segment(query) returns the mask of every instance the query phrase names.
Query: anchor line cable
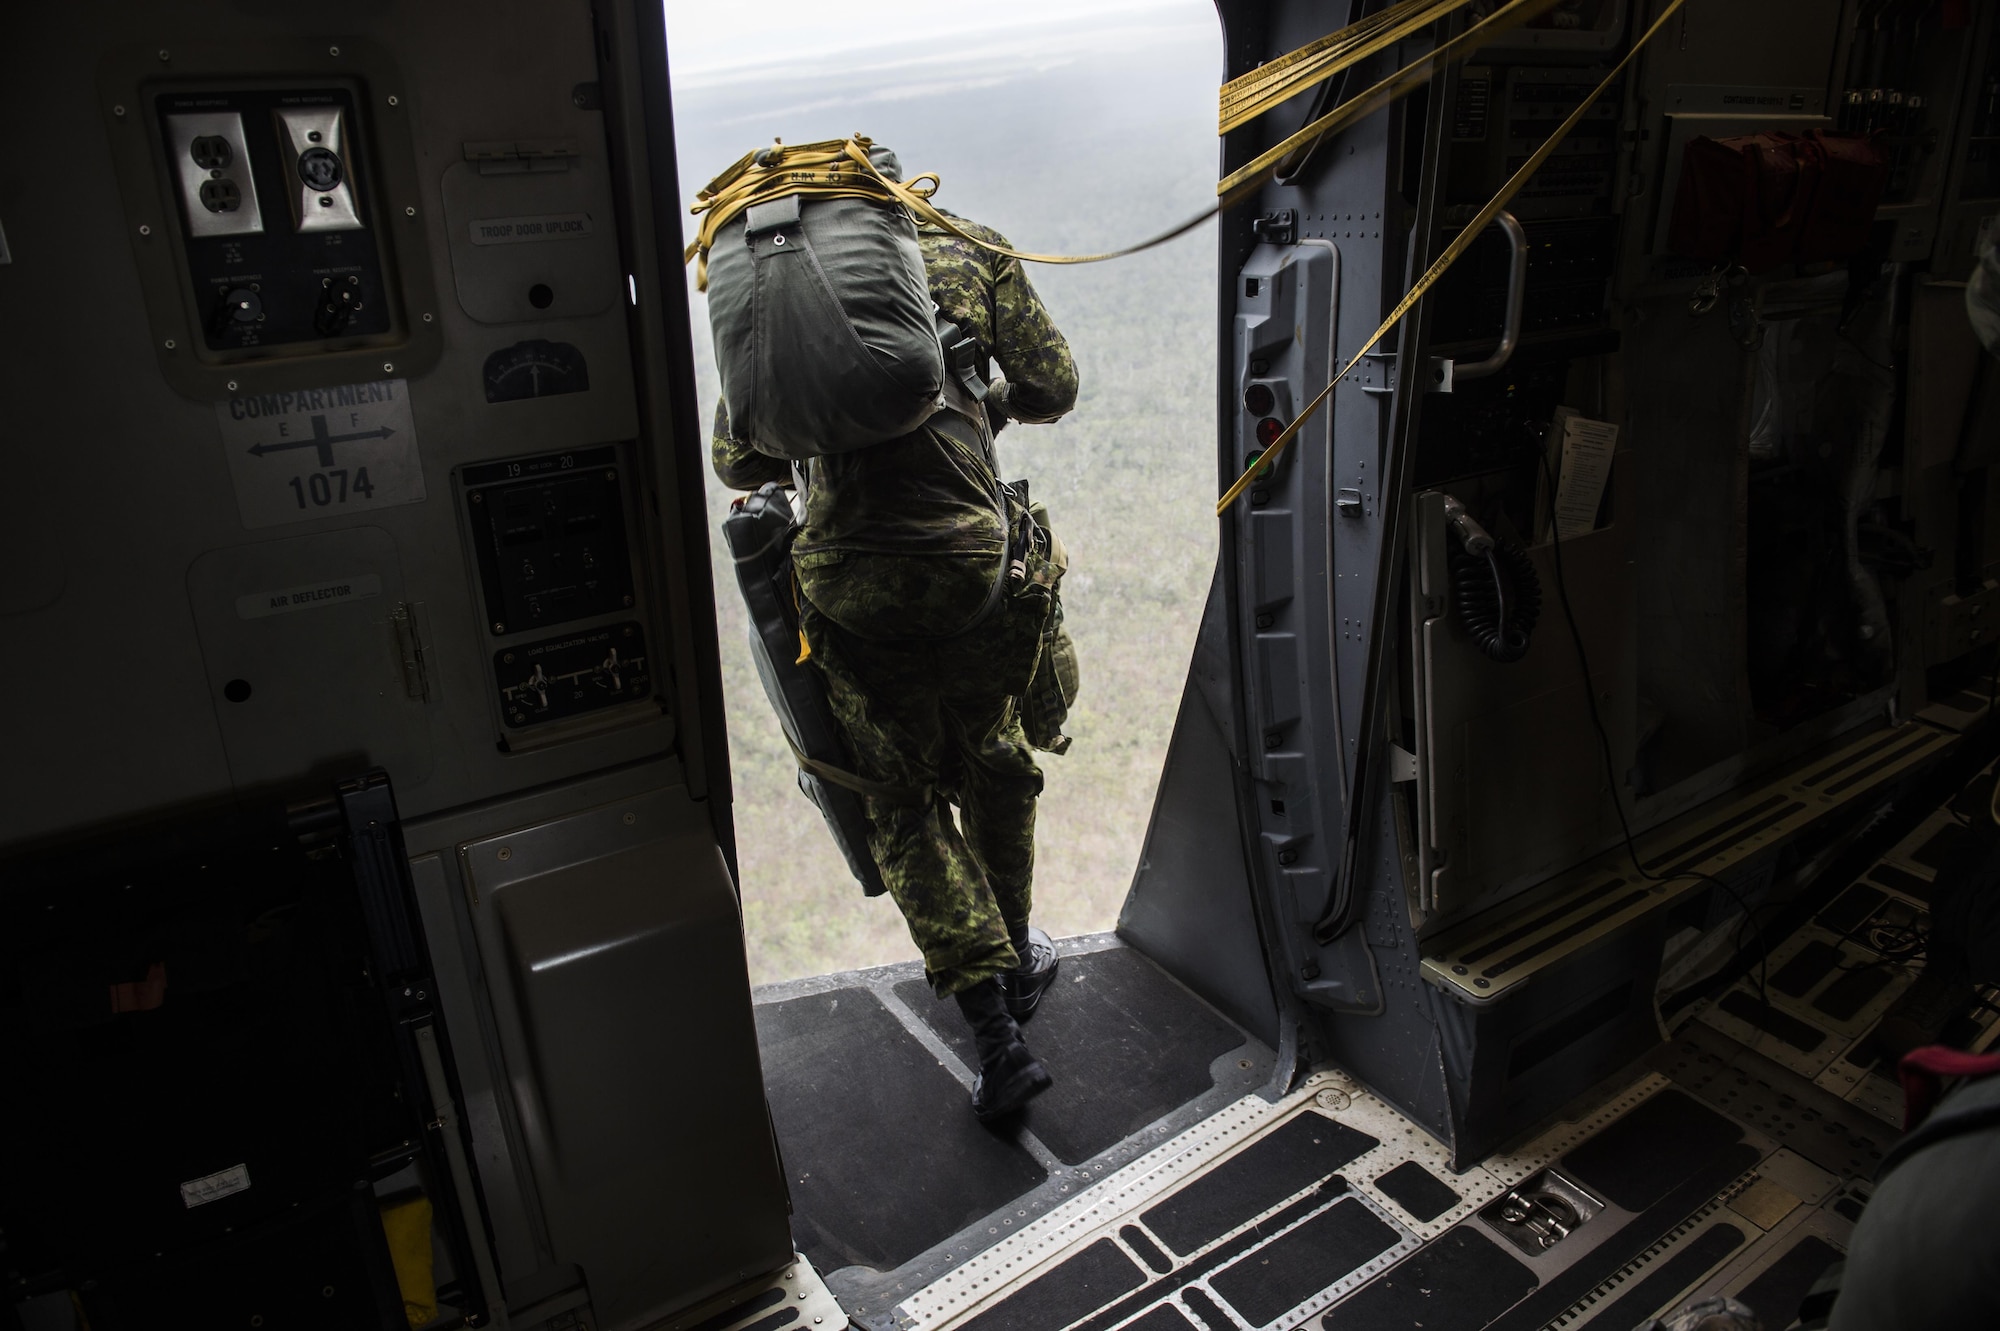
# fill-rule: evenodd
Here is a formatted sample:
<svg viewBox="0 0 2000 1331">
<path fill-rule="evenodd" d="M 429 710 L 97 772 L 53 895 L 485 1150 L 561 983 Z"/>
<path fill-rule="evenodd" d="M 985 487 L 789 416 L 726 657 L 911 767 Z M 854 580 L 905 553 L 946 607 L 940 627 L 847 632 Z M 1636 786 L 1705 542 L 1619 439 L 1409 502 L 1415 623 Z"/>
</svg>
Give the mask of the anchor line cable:
<svg viewBox="0 0 2000 1331">
<path fill-rule="evenodd" d="M 1542 146 L 1536 150 L 1451 242 L 1382 323 L 1288 426 L 1257 456 L 1215 504 L 1218 517 L 1243 494 L 1259 471 L 1271 466 L 1338 386 L 1443 276 L 1550 157 L 1596 103 L 1622 75 L 1643 48 L 1683 6 L 1686 0 L 1670 0 L 1647 30 L 1635 40 L 1627 52 L 1596 87 L 1571 112 Z M 1295 144 L 1290 139 L 1243 169 L 1246 173 L 1266 160 Z M 1385 85 L 1378 85 L 1341 108 L 1366 101 Z M 1442 47 L 1428 59 L 1434 59 L 1447 48 Z"/>
</svg>

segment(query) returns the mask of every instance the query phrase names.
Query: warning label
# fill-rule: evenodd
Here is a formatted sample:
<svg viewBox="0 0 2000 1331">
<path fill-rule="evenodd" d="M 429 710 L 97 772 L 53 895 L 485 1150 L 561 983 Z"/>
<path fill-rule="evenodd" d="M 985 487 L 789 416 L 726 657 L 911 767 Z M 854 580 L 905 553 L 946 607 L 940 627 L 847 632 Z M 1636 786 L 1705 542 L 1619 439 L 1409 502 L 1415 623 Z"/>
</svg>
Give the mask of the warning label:
<svg viewBox="0 0 2000 1331">
<path fill-rule="evenodd" d="M 248 620 L 338 604 L 342 602 L 381 596 L 383 582 L 378 574 L 364 574 L 347 578 L 238 596 L 236 603 L 238 617 Z"/>
<path fill-rule="evenodd" d="M 226 398 L 215 405 L 244 526 L 258 528 L 352 514 L 358 510 L 419 502 L 427 497 L 405 380 L 396 379 L 299 391 Z"/>
<path fill-rule="evenodd" d="M 189 1209 L 247 1190 L 251 1185 L 247 1164 L 239 1164 L 213 1174 L 181 1183 L 180 1190 L 185 1207 Z"/>
<path fill-rule="evenodd" d="M 469 229 L 471 242 L 475 245 L 487 245 L 580 238 L 593 234 L 592 217 L 584 212 L 533 216 L 471 220 Z"/>
</svg>

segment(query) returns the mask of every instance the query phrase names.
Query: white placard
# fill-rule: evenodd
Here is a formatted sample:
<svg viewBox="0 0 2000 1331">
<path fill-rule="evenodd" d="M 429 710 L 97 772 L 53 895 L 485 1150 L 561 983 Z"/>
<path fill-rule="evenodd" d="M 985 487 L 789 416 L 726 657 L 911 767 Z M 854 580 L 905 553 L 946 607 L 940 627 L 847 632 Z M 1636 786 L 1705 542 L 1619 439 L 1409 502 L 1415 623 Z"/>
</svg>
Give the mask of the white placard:
<svg viewBox="0 0 2000 1331">
<path fill-rule="evenodd" d="M 1557 534 L 1565 541 L 1592 532 L 1610 471 L 1618 434 L 1618 426 L 1571 415 L 1562 424 L 1560 476 L 1554 510 Z"/>
<path fill-rule="evenodd" d="M 586 213 L 567 213 L 503 218 L 473 219 L 469 226 L 469 237 L 473 245 L 492 245 L 582 238 L 593 234 L 592 217 Z"/>
<path fill-rule="evenodd" d="M 361 511 L 423 501 L 427 496 L 405 380 L 393 379 L 290 392 L 233 397 L 216 402 L 216 412 L 244 526 L 255 528 L 353 515 Z"/>
<path fill-rule="evenodd" d="M 235 603 L 238 617 L 247 620 L 335 605 L 348 601 L 378 597 L 382 592 L 382 578 L 372 573 L 238 596 Z"/>
<path fill-rule="evenodd" d="M 249 1189 L 251 1183 L 246 1164 L 239 1164 L 213 1174 L 184 1182 L 179 1185 L 185 1206 L 190 1209 Z"/>
</svg>

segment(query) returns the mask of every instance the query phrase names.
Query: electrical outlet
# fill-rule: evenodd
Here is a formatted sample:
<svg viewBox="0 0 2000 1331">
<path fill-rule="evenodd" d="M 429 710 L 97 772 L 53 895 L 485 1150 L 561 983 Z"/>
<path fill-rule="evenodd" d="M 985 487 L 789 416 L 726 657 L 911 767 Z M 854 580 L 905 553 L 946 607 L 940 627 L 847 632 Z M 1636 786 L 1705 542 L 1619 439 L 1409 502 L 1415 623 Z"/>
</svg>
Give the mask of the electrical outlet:
<svg viewBox="0 0 2000 1331">
<path fill-rule="evenodd" d="M 241 115 L 233 111 L 168 114 L 165 118 L 168 144 L 182 196 L 190 237 L 209 237 L 260 233 L 264 230 L 251 172 Z"/>
<path fill-rule="evenodd" d="M 301 233 L 360 229 L 363 225 L 352 183 L 352 173 L 345 146 L 344 114 L 338 105 L 283 107 L 275 112 L 279 125 L 279 136 L 289 170 L 288 190 L 294 205 L 292 218 Z"/>
</svg>

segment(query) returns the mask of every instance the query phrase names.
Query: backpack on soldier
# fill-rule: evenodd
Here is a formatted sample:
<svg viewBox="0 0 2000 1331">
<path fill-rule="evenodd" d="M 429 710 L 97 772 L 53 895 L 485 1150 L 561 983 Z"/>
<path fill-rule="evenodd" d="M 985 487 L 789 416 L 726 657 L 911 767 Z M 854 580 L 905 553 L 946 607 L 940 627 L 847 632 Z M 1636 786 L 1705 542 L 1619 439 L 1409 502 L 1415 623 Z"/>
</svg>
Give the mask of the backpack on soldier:
<svg viewBox="0 0 2000 1331">
<path fill-rule="evenodd" d="M 705 253 L 705 278 L 717 366 L 734 433 L 767 455 L 793 460 L 856 450 L 907 435 L 943 407 L 944 366 L 915 222 L 903 206 L 880 198 L 787 193 L 750 204 L 717 228 Z M 781 166 L 784 149 L 766 149 L 731 168 L 739 174 L 762 159 Z M 727 173 L 709 188 L 715 192 L 733 177 Z"/>
</svg>

